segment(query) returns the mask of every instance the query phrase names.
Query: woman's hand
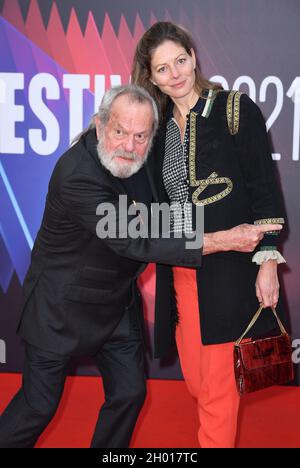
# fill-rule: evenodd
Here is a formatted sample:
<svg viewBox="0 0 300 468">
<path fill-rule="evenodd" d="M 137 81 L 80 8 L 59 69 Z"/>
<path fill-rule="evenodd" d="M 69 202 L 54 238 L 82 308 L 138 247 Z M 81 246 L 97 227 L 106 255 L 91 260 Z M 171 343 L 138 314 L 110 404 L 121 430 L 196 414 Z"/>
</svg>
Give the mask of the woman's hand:
<svg viewBox="0 0 300 468">
<path fill-rule="evenodd" d="M 279 284 L 277 270 L 277 260 L 270 260 L 264 263 L 260 266 L 256 281 L 256 294 L 259 302 L 265 307 L 272 307 L 276 308 L 278 302 L 280 285 Z"/>
</svg>

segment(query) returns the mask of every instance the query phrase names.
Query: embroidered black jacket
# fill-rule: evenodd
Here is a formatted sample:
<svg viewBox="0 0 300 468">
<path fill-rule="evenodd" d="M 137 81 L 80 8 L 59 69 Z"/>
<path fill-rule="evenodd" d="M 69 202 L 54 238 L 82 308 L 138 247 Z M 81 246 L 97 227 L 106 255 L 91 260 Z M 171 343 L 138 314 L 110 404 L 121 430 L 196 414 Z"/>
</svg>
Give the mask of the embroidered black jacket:
<svg viewBox="0 0 300 468">
<path fill-rule="evenodd" d="M 243 223 L 284 223 L 284 213 L 283 204 L 263 117 L 259 108 L 246 94 L 242 94 L 236 105 L 230 101 L 229 92 L 222 91 L 217 93 L 210 93 L 210 97 L 199 111 L 192 110 L 190 114 L 190 130 L 188 170 L 189 174 L 189 198 L 194 207 L 199 203 L 204 204 L 205 233 L 228 229 Z M 258 306 L 255 290 L 255 283 L 258 267 L 251 261 L 253 253 L 226 252 L 203 256 L 202 267 L 197 271 L 202 340 L 204 344 L 222 343 L 236 340 L 246 327 Z M 171 267 L 158 265 L 157 270 L 155 344 L 156 356 L 164 355 L 174 341 L 174 331 L 176 320 L 176 305 Z M 162 179 L 162 169 L 164 154 L 166 126 L 162 123 L 148 164 L 155 180 L 159 202 L 169 201 Z M 264 332 L 273 327 L 274 321 L 271 311 L 266 311 L 257 325 L 256 333 Z M 276 248 L 276 235 L 265 236 L 262 245 Z M 231 109 L 233 122 L 238 130 L 233 136 L 228 127 L 228 116 Z M 280 299 L 278 309 L 280 314 L 282 308 Z M 167 112 L 172 112 L 172 103 Z"/>
</svg>

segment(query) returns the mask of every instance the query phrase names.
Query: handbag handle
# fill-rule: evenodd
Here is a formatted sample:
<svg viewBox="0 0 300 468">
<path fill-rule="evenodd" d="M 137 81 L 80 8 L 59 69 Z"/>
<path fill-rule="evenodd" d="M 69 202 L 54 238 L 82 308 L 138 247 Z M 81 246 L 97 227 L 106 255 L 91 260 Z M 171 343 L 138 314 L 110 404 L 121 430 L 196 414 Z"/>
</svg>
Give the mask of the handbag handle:
<svg viewBox="0 0 300 468">
<path fill-rule="evenodd" d="M 255 314 L 247 328 L 240 338 L 236 341 L 235 346 L 239 346 L 241 342 L 254 325 L 258 319 L 261 314 L 261 313 L 265 306 L 261 305 Z M 282 333 L 282 335 L 287 335 L 287 332 L 278 315 L 275 308 L 271 307 L 280 329 Z"/>
</svg>

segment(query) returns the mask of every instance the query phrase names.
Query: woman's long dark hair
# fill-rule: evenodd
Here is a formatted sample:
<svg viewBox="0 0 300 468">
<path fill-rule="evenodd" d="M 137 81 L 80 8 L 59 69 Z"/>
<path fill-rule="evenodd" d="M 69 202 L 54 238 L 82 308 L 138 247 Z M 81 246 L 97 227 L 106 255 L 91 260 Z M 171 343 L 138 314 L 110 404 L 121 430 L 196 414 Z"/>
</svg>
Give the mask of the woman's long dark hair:
<svg viewBox="0 0 300 468">
<path fill-rule="evenodd" d="M 151 73 L 151 62 L 152 56 L 157 47 L 169 40 L 182 46 L 191 57 L 191 48 L 196 52 L 195 45 L 191 37 L 185 29 L 171 22 L 157 22 L 148 30 L 144 34 L 138 43 L 136 49 L 133 64 L 131 78 L 133 84 L 139 85 L 146 89 L 155 100 L 158 106 L 161 118 L 164 116 L 166 108 L 168 97 L 163 93 L 150 81 Z M 203 77 L 197 60 L 195 72 L 195 87 L 200 96 L 203 89 L 222 89 L 221 85 L 211 82 Z"/>
</svg>

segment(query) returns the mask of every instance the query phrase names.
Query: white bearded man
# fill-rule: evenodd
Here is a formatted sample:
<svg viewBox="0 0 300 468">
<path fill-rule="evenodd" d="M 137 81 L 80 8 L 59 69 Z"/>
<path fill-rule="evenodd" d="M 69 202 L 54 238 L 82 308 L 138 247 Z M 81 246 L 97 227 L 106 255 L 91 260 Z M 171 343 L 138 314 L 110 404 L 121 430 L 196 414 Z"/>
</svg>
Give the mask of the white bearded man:
<svg viewBox="0 0 300 468">
<path fill-rule="evenodd" d="M 121 194 L 149 205 L 153 197 L 144 166 L 158 123 L 156 105 L 147 92 L 136 86 L 116 87 L 106 93 L 91 126 L 79 136 L 69 150 L 59 159 L 50 181 L 43 220 L 34 245 L 30 267 L 24 282 L 22 314 L 18 330 L 25 343 L 25 362 L 22 386 L 0 418 L 0 447 L 13 448 L 34 447 L 39 437 L 54 416 L 62 394 L 70 357 L 86 355 L 93 357 L 103 378 L 105 401 L 100 410 L 91 445 L 95 448 L 128 448 L 134 427 L 145 397 L 145 379 L 142 329 L 143 323 L 141 298 L 135 281 L 148 262 L 197 267 L 201 262 L 201 250 L 185 250 L 185 239 L 115 238 L 99 238 L 96 233 L 99 217 L 97 209 L 101 203 L 117 205 Z"/>
</svg>

